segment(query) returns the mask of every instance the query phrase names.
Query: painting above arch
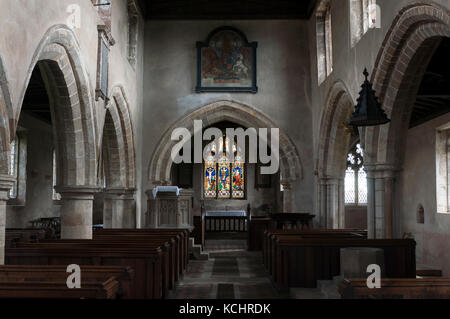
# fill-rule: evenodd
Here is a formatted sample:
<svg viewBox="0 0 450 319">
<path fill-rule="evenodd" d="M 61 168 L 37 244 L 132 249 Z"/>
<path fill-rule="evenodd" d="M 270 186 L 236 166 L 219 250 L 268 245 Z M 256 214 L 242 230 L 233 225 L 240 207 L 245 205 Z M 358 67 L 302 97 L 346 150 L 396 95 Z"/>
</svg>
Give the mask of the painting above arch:
<svg viewBox="0 0 450 319">
<path fill-rule="evenodd" d="M 248 43 L 246 36 L 240 30 L 228 26 L 221 27 L 211 32 L 206 42 L 197 42 L 197 92 L 248 92 L 257 93 L 256 78 L 256 56 L 257 42 Z"/>
</svg>

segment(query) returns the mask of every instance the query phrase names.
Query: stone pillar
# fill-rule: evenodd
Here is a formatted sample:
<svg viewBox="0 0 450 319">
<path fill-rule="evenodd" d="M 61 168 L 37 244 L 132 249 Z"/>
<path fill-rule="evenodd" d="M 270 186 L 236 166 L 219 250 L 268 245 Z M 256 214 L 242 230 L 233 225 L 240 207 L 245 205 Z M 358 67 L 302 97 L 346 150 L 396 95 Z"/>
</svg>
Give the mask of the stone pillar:
<svg viewBox="0 0 450 319">
<path fill-rule="evenodd" d="M 61 216 L 61 235 L 62 239 L 92 239 L 93 213 L 93 206 L 94 194 L 100 190 L 97 186 L 67 186 L 63 187 L 56 187 L 56 191 L 61 194 L 62 199 Z"/>
<path fill-rule="evenodd" d="M 292 187 L 290 182 L 282 181 L 281 182 L 281 183 L 283 187 L 283 204 L 282 209 L 283 207 L 283 212 L 281 213 L 292 213 Z"/>
<path fill-rule="evenodd" d="M 327 222 L 328 224 L 327 217 L 327 207 L 326 203 L 327 199 L 327 195 L 326 186 L 327 188 L 326 182 L 322 179 L 320 179 L 319 185 L 320 194 L 319 192 L 319 197 L 320 203 L 319 201 L 320 219 L 320 226 L 323 228 L 327 228 Z"/>
<path fill-rule="evenodd" d="M 375 237 L 375 180 L 373 176 L 374 172 L 367 167 L 366 166 L 367 182 L 367 198 L 368 202 L 367 211 L 367 221 L 368 239 L 374 239 Z"/>
<path fill-rule="evenodd" d="M 103 220 L 104 228 L 111 228 L 115 229 L 126 228 L 136 228 L 136 208 L 135 201 L 134 197 L 135 189 L 108 189 L 105 191 L 103 215 Z"/>
<path fill-rule="evenodd" d="M 393 166 L 377 164 L 379 165 L 368 165 L 365 167 L 367 174 L 368 200 L 368 238 L 384 239 L 393 237 L 393 203 L 394 181 L 394 171 Z"/>
<path fill-rule="evenodd" d="M 327 228 L 332 229 L 337 229 L 338 227 L 338 208 L 337 191 L 337 187 L 336 182 L 335 184 L 333 180 L 328 180 L 327 183 L 327 208 L 326 212 L 328 221 Z"/>
<path fill-rule="evenodd" d="M 319 182 L 320 186 L 320 192 L 319 196 L 320 200 L 320 208 L 321 224 L 324 228 L 333 229 L 337 229 L 345 227 L 345 219 L 344 192 L 343 179 L 337 178 L 321 178 Z"/>
<path fill-rule="evenodd" d="M 4 265 L 5 239 L 6 217 L 6 208 L 7 202 L 9 198 L 9 193 L 10 189 L 14 186 L 14 181 L 15 181 L 14 177 L 7 175 L 0 175 L 0 265 Z"/>
<path fill-rule="evenodd" d="M 339 223 L 338 227 L 341 229 L 345 229 L 345 195 L 344 178 L 340 178 L 338 182 L 338 207 Z"/>
</svg>

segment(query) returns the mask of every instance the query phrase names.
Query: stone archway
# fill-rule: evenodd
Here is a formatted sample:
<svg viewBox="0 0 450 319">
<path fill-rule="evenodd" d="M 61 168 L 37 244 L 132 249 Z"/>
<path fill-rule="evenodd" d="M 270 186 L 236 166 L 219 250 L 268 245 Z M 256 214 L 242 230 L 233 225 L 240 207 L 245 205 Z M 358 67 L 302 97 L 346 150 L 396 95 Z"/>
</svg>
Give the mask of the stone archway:
<svg viewBox="0 0 450 319">
<path fill-rule="evenodd" d="M 202 120 L 205 128 L 219 122 L 228 121 L 235 123 L 244 127 L 263 128 L 279 128 L 269 117 L 254 107 L 243 103 L 231 100 L 219 100 L 200 107 L 191 112 L 183 117 L 170 127 L 163 135 L 156 148 L 149 165 L 148 176 L 150 187 L 161 185 L 171 185 L 171 168 L 172 166 L 171 151 L 176 142 L 171 140 L 172 131 L 176 128 L 187 128 L 193 135 L 194 129 L 194 120 Z M 299 154 L 292 140 L 280 129 L 280 171 L 282 178 L 281 183 L 284 186 L 286 199 L 285 202 L 287 210 L 293 201 L 293 194 L 291 187 L 293 183 L 303 178 L 302 166 Z"/>
<path fill-rule="evenodd" d="M 56 141 L 55 149 L 57 157 L 57 184 L 56 191 L 61 194 L 63 202 L 61 210 L 61 234 L 63 238 L 92 238 L 92 207 L 93 195 L 98 189 L 96 177 L 97 165 L 97 146 L 94 113 L 88 78 L 83 66 L 80 49 L 75 34 L 67 27 L 58 25 L 51 28 L 46 32 L 32 59 L 27 78 L 24 85 L 19 105 L 21 106 L 34 67 L 39 67 L 43 76 L 50 102 L 50 107 L 55 124 L 53 128 Z M 20 115 L 21 107 L 18 107 L 15 112 L 14 123 L 14 132 Z"/>
<path fill-rule="evenodd" d="M 319 183 L 318 205 L 320 213 L 320 226 L 328 228 L 345 228 L 344 185 L 344 176 L 346 168 L 346 162 L 350 141 L 351 133 L 346 125 L 353 111 L 353 102 L 344 83 L 339 81 L 334 84 L 330 91 L 322 117 L 319 136 L 318 157 L 318 185 Z"/>
<path fill-rule="evenodd" d="M 102 156 L 106 185 L 103 213 L 103 222 L 105 228 L 135 228 L 136 224 L 135 207 L 134 195 L 136 186 L 135 147 L 133 129 L 130 116 L 128 104 L 122 87 L 117 86 L 113 88 L 112 93 L 105 116 L 102 143 Z"/>
<path fill-rule="evenodd" d="M 368 226 L 369 236 L 373 238 L 391 238 L 393 234 L 393 197 L 395 172 L 400 169 L 403 161 L 402 152 L 405 136 L 415 98 L 422 78 L 429 61 L 441 38 L 450 36 L 450 17 L 448 11 L 434 4 L 417 4 L 406 7 L 399 12 L 386 36 L 377 58 L 374 70 L 372 74 L 372 82 L 382 105 L 392 122 L 384 126 L 366 129 L 364 133 L 365 137 L 364 146 L 367 161 L 366 170 L 368 174 Z"/>
</svg>

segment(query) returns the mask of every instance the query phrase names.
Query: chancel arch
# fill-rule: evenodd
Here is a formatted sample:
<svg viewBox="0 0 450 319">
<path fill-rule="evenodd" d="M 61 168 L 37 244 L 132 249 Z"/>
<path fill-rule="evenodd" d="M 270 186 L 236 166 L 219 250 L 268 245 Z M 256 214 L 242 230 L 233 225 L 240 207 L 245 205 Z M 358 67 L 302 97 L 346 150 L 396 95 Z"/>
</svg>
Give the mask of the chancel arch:
<svg viewBox="0 0 450 319">
<path fill-rule="evenodd" d="M 447 10 L 437 5 L 431 4 L 416 4 L 408 6 L 402 9 L 394 20 L 379 52 L 372 75 L 373 86 L 385 111 L 392 122 L 380 127 L 365 129 L 364 134 L 365 138 L 363 142 L 366 156 L 368 176 L 368 226 L 369 236 L 373 238 L 390 238 L 394 236 L 401 236 L 399 225 L 394 220 L 400 216 L 394 212 L 396 178 L 404 161 L 406 134 L 409 128 L 412 114 L 420 86 L 425 72 L 434 53 L 443 39 L 450 37 L 450 16 Z M 379 206 L 375 203 L 385 203 Z"/>
<path fill-rule="evenodd" d="M 231 100 L 221 100 L 200 107 L 186 115 L 174 124 L 166 131 L 158 144 L 150 162 L 149 168 L 148 183 L 151 188 L 160 185 L 171 185 L 171 171 L 173 162 L 171 158 L 171 151 L 176 142 L 171 140 L 172 131 L 176 128 L 187 128 L 193 136 L 194 130 L 194 120 L 203 120 L 203 127 L 213 126 L 213 124 L 225 121 L 229 121 L 246 128 L 279 128 L 270 118 L 252 106 Z M 303 178 L 302 166 L 299 154 L 292 140 L 280 129 L 279 138 L 280 150 L 279 161 L 280 167 L 281 183 L 285 188 L 285 198 L 283 201 L 284 209 L 289 210 L 292 204 L 293 195 L 290 191 L 290 186 Z"/>
</svg>

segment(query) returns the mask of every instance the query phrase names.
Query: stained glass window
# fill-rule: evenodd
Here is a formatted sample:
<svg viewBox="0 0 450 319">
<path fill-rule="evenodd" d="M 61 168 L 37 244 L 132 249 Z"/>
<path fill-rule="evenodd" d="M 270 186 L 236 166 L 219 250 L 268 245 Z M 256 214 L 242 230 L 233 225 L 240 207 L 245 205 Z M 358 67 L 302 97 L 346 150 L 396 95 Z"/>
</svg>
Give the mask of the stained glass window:
<svg viewBox="0 0 450 319">
<path fill-rule="evenodd" d="M 233 198 L 241 198 L 241 199 L 245 197 L 245 192 L 244 194 L 245 189 L 244 184 L 244 167 L 243 162 L 240 156 L 236 156 L 233 164 L 232 165 L 232 194 Z"/>
<path fill-rule="evenodd" d="M 229 198 L 230 196 L 230 165 L 227 160 L 225 153 L 222 157 L 218 166 L 219 180 L 218 194 L 218 198 Z"/>
<path fill-rule="evenodd" d="M 207 159 L 205 163 L 204 184 L 204 194 L 205 198 L 215 198 L 216 196 L 216 163 L 212 154 L 210 154 Z"/>
<path fill-rule="evenodd" d="M 208 155 L 204 163 L 204 197 L 207 199 L 245 199 L 245 165 L 244 161 L 240 155 L 237 155 L 236 145 L 233 143 L 234 161 L 229 161 L 226 155 L 226 150 L 231 143 L 226 139 L 222 139 L 218 142 L 219 146 L 217 152 L 222 155 L 218 163 L 215 161 L 216 148 L 214 143 L 210 144 L 208 151 Z"/>
<path fill-rule="evenodd" d="M 348 205 L 367 205 L 367 185 L 366 174 L 364 168 L 363 151 L 359 143 L 349 152 L 347 160 L 347 169 L 345 175 L 345 203 Z"/>
</svg>

